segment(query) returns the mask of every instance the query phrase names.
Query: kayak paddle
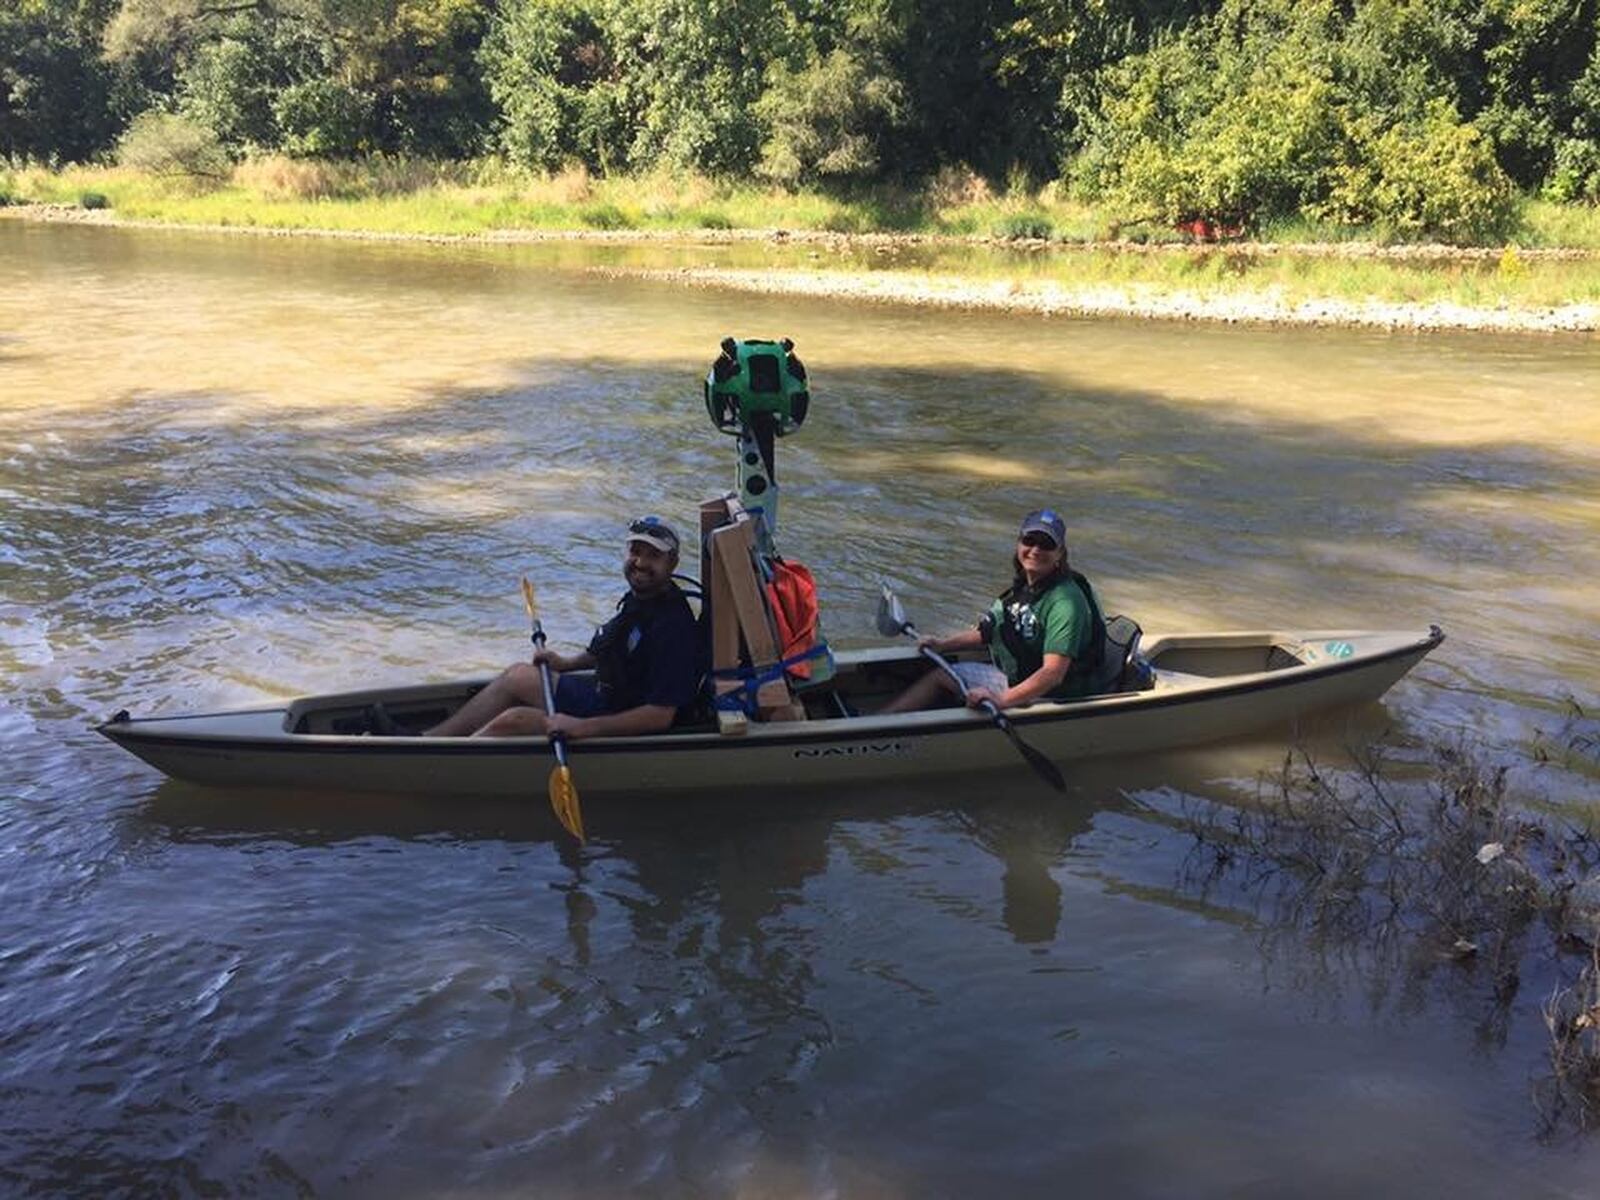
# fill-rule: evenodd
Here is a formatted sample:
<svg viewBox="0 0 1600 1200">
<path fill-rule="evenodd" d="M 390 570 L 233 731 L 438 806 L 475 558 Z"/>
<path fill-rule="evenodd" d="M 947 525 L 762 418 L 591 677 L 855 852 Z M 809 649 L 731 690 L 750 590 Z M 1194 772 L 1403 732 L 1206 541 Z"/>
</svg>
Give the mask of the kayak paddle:
<svg viewBox="0 0 1600 1200">
<path fill-rule="evenodd" d="M 1038 775 L 1056 791 L 1067 791 L 1064 778 L 1054 764 L 1040 752 L 1026 742 L 1004 714 L 992 701 L 985 699 L 979 705 L 999 730 L 1005 733 L 1017 750 Z M 907 618 L 899 599 L 888 585 L 883 584 L 876 622 L 879 633 L 888 637 L 905 636 L 918 637 L 915 627 Z M 919 646 L 920 653 L 945 672 L 956 684 L 964 701 L 967 697 L 967 685 L 948 660 L 930 647 Z"/>
<path fill-rule="evenodd" d="M 567 761 L 566 738 L 557 732 L 548 736 L 557 762 L 550 775 L 548 790 L 552 808 L 559 822 L 581 844 L 585 839 L 578 793 Z M 537 651 L 545 647 L 545 634 L 535 612 L 533 587 L 525 575 L 522 580 L 522 590 L 531 625 L 531 639 Z M 548 663 L 539 662 L 546 713 L 553 716 L 556 711 L 555 695 Z"/>
</svg>

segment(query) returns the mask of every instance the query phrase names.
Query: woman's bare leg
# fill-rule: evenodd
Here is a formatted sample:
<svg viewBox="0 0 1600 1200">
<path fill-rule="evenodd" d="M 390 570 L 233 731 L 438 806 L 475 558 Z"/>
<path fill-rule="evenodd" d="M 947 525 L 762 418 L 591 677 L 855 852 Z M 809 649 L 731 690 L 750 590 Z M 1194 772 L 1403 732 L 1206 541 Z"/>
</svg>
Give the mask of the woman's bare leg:
<svg viewBox="0 0 1600 1200">
<path fill-rule="evenodd" d="M 930 671 L 911 685 L 878 712 L 885 714 L 908 712 L 934 707 L 936 701 L 943 695 L 957 693 L 956 685 L 941 668 Z"/>
</svg>

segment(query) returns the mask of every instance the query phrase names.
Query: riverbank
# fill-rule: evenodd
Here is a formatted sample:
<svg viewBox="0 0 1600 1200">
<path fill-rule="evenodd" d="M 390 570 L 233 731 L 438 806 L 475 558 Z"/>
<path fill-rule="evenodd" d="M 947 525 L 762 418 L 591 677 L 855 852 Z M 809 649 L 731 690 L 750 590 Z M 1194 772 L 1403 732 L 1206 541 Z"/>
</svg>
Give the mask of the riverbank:
<svg viewBox="0 0 1600 1200">
<path fill-rule="evenodd" d="M 213 222 L 131 217 L 78 205 L 36 203 L 0 209 L 0 219 L 272 237 L 305 237 L 463 245 L 507 245 L 570 242 L 642 248 L 638 262 L 576 268 L 604 275 L 745 292 L 1029 314 L 1297 326 L 1344 326 L 1415 332 L 1448 330 L 1552 334 L 1600 332 L 1600 253 L 1581 247 L 1479 248 L 1346 242 L 1303 244 L 1248 242 L 1197 244 L 1104 239 L 1063 242 L 982 235 L 770 229 L 496 229 L 468 232 L 320 227 L 314 224 Z M 762 265 L 652 263 L 649 250 L 671 249 L 692 258 L 696 248 L 749 247 L 761 250 Z"/>
</svg>

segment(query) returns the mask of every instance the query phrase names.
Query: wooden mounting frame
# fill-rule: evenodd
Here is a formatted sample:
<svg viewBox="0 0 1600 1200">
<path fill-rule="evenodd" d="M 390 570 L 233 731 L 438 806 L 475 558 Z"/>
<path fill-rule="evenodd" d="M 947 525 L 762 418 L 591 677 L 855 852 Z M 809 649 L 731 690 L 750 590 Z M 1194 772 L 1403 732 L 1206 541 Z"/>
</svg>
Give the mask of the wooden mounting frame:
<svg viewBox="0 0 1600 1200">
<path fill-rule="evenodd" d="M 773 619 L 768 609 L 756 557 L 755 522 L 732 493 L 701 504 L 703 602 L 711 605 L 712 661 L 713 671 L 733 671 L 742 667 L 741 647 L 747 656 L 751 668 L 759 673 L 775 668 L 781 660 Z M 803 720 L 805 710 L 795 700 L 782 674 L 759 685 L 755 698 L 760 721 Z M 744 712 L 718 709 L 719 731 L 736 736 L 748 730 L 748 718 Z M 743 689 L 742 681 L 731 678 L 715 678 L 714 691 L 718 697 Z"/>
</svg>

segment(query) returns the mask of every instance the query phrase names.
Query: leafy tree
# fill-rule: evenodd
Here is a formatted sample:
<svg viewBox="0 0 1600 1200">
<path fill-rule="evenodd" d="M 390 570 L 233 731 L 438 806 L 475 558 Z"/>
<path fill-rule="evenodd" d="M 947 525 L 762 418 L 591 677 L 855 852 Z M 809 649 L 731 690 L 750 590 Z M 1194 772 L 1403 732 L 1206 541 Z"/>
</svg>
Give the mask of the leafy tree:
<svg viewBox="0 0 1600 1200">
<path fill-rule="evenodd" d="M 1213 9 L 1214 3 L 1197 0 L 1016 0 L 1011 19 L 998 27 L 996 79 L 1004 95 L 1012 154 L 1034 174 L 1055 174 L 1063 155 L 1069 158 L 1083 147 L 1087 129 L 1099 102 L 1098 82 L 1102 68 L 1150 48 L 1156 39 L 1176 32 L 1189 20 Z"/>
<path fill-rule="evenodd" d="M 1573 114 L 1571 125 L 1556 141 L 1552 167 L 1546 186 L 1549 196 L 1560 201 L 1584 200 L 1590 203 L 1600 203 L 1600 43 L 1596 43 L 1585 71 L 1574 84 L 1570 98 Z"/>
<path fill-rule="evenodd" d="M 507 0 L 486 42 L 482 58 L 489 91 L 501 112 L 500 145 L 514 161 L 547 169 L 573 157 L 600 171 L 671 166 L 721 173 L 747 173 L 756 163 L 765 131 L 757 111 L 769 64 L 795 60 L 804 23 L 775 0 Z"/>
<path fill-rule="evenodd" d="M 1398 4 L 1386 12 L 1400 21 L 1353 23 L 1331 0 L 1299 5 L 1286 0 L 1229 0 L 1218 13 L 1103 72 L 1104 97 L 1076 171 L 1079 184 L 1118 203 L 1126 219 L 1248 221 L 1298 213 L 1380 225 L 1407 235 L 1469 240 L 1502 231 L 1512 215 L 1512 191 L 1485 135 L 1461 120 L 1442 67 L 1452 43 L 1451 26 Z M 1385 48 L 1409 57 L 1405 69 L 1381 70 Z M 1387 43 L 1375 34 L 1382 27 L 1397 36 Z"/>
<path fill-rule="evenodd" d="M 786 184 L 827 180 L 865 182 L 881 173 L 883 149 L 905 117 L 904 90 L 883 64 L 841 47 L 797 72 L 779 71 L 756 106 L 756 114 L 770 130 L 757 170 L 764 177 Z"/>
<path fill-rule="evenodd" d="M 552 170 L 571 158 L 581 160 L 592 169 L 604 171 L 623 160 L 631 134 L 618 83 L 615 51 L 610 43 L 605 9 L 583 0 L 513 0 L 504 7 L 484 43 L 481 57 L 489 94 L 500 113 L 499 144 L 511 161 L 527 166 Z"/>
<path fill-rule="evenodd" d="M 371 149 L 458 155 L 475 151 L 489 119 L 489 104 L 477 66 L 477 50 L 492 0 L 123 0 L 104 35 L 107 54 L 113 61 L 158 54 L 173 63 L 182 104 L 195 116 L 213 123 L 218 135 L 235 144 L 254 144 L 263 139 L 304 154 L 348 153 Z"/>
<path fill-rule="evenodd" d="M 282 149 L 290 155 L 311 158 L 348 158 L 371 146 L 369 136 L 373 106 L 372 97 L 335 79 L 315 78 L 292 84 L 278 92 L 273 102 L 272 115 L 280 133 Z"/>
<path fill-rule="evenodd" d="M 98 42 L 106 17 L 105 6 L 92 0 L 8 0 L 0 5 L 0 157 L 83 160 L 102 150 L 116 134 L 129 90 L 117 71 L 99 60 Z"/>
<path fill-rule="evenodd" d="M 1497 162 L 1488 138 L 1474 126 L 1462 123 L 1452 104 L 1434 99 L 1420 120 L 1392 125 L 1380 131 L 1370 119 L 1358 123 L 1353 133 L 1363 152 L 1352 163 L 1332 172 L 1326 200 L 1307 206 L 1319 214 L 1377 223 L 1404 234 L 1422 234 L 1462 243 L 1494 239 L 1504 234 L 1514 214 L 1514 187 Z"/>
<path fill-rule="evenodd" d="M 776 0 L 629 0 L 614 11 L 611 33 L 629 106 L 637 115 L 637 125 L 628 160 L 637 165 L 660 164 L 719 173 L 749 172 L 758 159 L 763 131 L 753 108 L 763 91 L 768 63 L 791 58 L 790 29 Z"/>
<path fill-rule="evenodd" d="M 222 143 L 236 149 L 277 147 L 281 136 L 274 110 L 275 95 L 292 80 L 304 74 L 309 64 L 291 64 L 292 58 L 272 35 L 275 23 L 240 20 L 229 33 L 198 47 L 177 80 L 178 111 L 211 129 Z"/>
<path fill-rule="evenodd" d="M 1490 137 L 1502 167 L 1520 184 L 1533 187 L 1549 173 L 1562 136 L 1585 114 L 1575 93 L 1596 52 L 1600 21 L 1594 0 L 1485 0 L 1479 11 L 1478 57 L 1471 65 L 1472 90 L 1461 89 L 1470 97 L 1481 90 L 1482 101 L 1470 113 L 1474 124 Z"/>
</svg>

